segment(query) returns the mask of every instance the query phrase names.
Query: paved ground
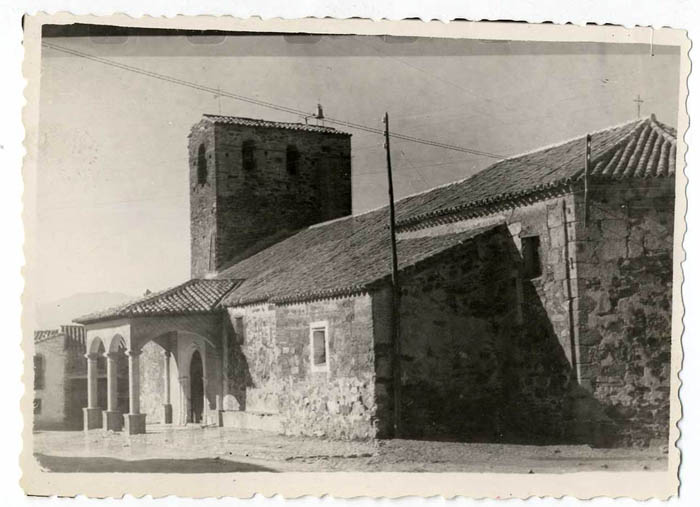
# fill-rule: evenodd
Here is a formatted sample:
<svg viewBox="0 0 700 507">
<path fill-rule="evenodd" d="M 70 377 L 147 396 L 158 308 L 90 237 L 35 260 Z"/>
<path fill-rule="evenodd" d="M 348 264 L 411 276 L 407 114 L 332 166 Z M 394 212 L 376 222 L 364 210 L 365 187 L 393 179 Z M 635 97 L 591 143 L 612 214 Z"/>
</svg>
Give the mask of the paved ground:
<svg viewBox="0 0 700 507">
<path fill-rule="evenodd" d="M 556 473 L 582 471 L 626 470 L 630 471 L 665 470 L 668 457 L 662 449 L 593 449 L 587 446 L 537 446 L 502 444 L 479 444 L 401 440 L 366 442 L 332 441 L 298 437 L 287 437 L 251 431 L 243 431 L 226 428 L 189 428 L 175 429 L 149 425 L 148 434 L 132 436 L 95 430 L 86 433 L 81 431 L 41 431 L 34 434 L 35 455 L 44 469 L 57 472 L 129 472 L 200 473 L 258 471 L 280 472 L 291 471 L 363 471 Z"/>
</svg>

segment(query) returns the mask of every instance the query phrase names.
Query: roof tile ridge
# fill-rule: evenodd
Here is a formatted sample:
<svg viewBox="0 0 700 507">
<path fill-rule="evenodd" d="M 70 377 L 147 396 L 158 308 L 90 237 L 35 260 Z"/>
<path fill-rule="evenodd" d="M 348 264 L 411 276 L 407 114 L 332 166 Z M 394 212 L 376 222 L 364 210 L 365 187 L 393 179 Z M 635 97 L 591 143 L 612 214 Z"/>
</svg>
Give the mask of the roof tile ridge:
<svg viewBox="0 0 700 507">
<path fill-rule="evenodd" d="M 245 279 L 240 279 L 232 278 L 230 279 L 221 279 L 221 281 L 225 280 L 231 282 L 231 286 L 219 297 L 210 305 L 210 309 L 214 309 L 218 307 L 227 296 L 241 286 Z"/>
<path fill-rule="evenodd" d="M 651 126 L 657 134 L 661 135 L 665 140 L 675 145 L 677 142 L 677 137 L 673 136 L 667 132 L 661 127 L 660 123 L 657 119 L 655 114 L 652 113 L 649 117 L 649 122 Z"/>
<path fill-rule="evenodd" d="M 607 130 L 611 130 L 635 123 L 637 123 L 637 125 L 610 146 L 597 154 L 590 154 L 592 155 L 589 169 L 592 170 L 601 159 L 625 145 L 637 132 L 641 130 L 650 123 L 651 117 L 646 117 L 648 118 L 640 119 L 596 132 L 588 133 L 591 137 L 597 133 L 603 132 Z M 580 169 L 574 176 L 574 178 L 579 178 L 583 176 L 584 169 Z"/>
<path fill-rule="evenodd" d="M 561 141 L 559 141 L 524 152 L 512 155 L 497 162 L 494 165 L 507 160 L 513 160 L 525 156 L 545 151 L 554 148 L 579 140 L 585 139 L 587 135 L 594 135 L 613 130 L 636 123 L 642 123 L 647 120 L 633 119 L 635 120 L 630 120 L 591 131 L 576 135 Z M 489 166 L 483 170 L 487 169 L 492 166 Z"/>
<path fill-rule="evenodd" d="M 404 200 L 431 192 L 437 189 L 446 188 L 453 185 L 459 185 L 485 172 L 500 163 L 561 146 L 577 140 L 584 139 L 588 134 L 593 135 L 623 127 L 624 126 L 639 122 L 640 123 L 645 120 L 636 119 L 598 129 L 594 131 L 572 137 L 565 140 L 538 147 L 528 151 L 522 152 L 506 157 L 497 161 L 474 174 L 467 176 L 463 178 L 411 194 L 407 195 L 396 201 L 396 205 Z"/>
</svg>

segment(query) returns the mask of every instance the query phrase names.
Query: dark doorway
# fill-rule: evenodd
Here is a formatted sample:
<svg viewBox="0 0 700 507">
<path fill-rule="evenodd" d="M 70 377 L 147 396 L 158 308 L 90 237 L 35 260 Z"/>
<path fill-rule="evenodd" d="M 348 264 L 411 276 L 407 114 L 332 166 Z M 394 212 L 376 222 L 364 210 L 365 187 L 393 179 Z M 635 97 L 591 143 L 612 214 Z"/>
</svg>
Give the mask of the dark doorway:
<svg viewBox="0 0 700 507">
<path fill-rule="evenodd" d="M 203 382 L 203 367 L 201 357 L 198 351 L 195 351 L 192 356 L 190 367 L 190 397 L 191 401 L 190 408 L 190 421 L 194 423 L 198 423 L 202 422 L 203 404 L 204 389 Z"/>
</svg>

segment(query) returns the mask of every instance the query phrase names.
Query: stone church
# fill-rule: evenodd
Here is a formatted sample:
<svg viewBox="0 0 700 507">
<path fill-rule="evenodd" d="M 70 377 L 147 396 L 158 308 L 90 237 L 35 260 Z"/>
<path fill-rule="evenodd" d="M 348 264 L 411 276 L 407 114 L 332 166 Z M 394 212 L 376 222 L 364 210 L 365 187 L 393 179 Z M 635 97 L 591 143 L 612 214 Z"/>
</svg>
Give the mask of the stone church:
<svg viewBox="0 0 700 507">
<path fill-rule="evenodd" d="M 391 252 L 387 208 L 351 215 L 351 135 L 323 126 L 204 114 L 189 134 L 191 226 L 191 280 L 122 306 L 75 319 L 86 327 L 87 387 L 84 427 L 143 433 L 147 423 L 216 425 L 336 438 L 422 438 L 533 443 L 556 442 L 639 445 L 668 441 L 669 415 L 676 132 L 652 116 L 498 162 L 470 178 L 404 198 L 396 203 L 399 274 L 399 348 L 392 340 Z M 107 389 L 97 390 L 98 361 L 106 359 Z M 128 392 L 128 412 L 119 406 L 119 392 Z"/>
</svg>

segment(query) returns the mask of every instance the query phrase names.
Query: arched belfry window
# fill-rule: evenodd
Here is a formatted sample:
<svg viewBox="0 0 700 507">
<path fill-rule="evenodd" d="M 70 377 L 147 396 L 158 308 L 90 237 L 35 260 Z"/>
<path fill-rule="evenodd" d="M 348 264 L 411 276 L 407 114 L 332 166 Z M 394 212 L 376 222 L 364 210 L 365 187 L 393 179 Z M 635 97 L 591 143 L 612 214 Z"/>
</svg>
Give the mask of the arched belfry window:
<svg viewBox="0 0 700 507">
<path fill-rule="evenodd" d="M 298 173 L 300 153 L 295 145 L 288 145 L 286 152 L 286 167 L 289 174 L 294 175 Z"/>
<path fill-rule="evenodd" d="M 201 143 L 198 150 L 197 163 L 197 181 L 198 185 L 202 185 L 206 184 L 208 175 L 206 153 L 205 145 Z"/>
<path fill-rule="evenodd" d="M 251 170 L 255 169 L 255 142 L 252 140 L 245 140 L 242 145 L 242 164 L 244 170 Z"/>
</svg>

